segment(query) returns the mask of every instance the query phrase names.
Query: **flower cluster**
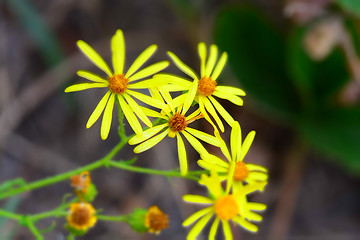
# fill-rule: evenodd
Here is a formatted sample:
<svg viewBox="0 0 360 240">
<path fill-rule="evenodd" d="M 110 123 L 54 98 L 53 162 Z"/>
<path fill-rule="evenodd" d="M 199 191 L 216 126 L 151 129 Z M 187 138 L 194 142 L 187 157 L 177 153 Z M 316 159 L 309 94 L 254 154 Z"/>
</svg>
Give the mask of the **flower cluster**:
<svg viewBox="0 0 360 240">
<path fill-rule="evenodd" d="M 183 222 L 184 227 L 196 223 L 189 233 L 187 239 L 194 239 L 215 214 L 215 219 L 210 230 L 209 239 L 215 239 L 218 226 L 221 222 L 226 240 L 232 239 L 232 234 L 229 222 L 235 223 L 254 233 L 259 229 L 253 222 L 261 221 L 262 217 L 253 211 L 260 211 L 265 209 L 266 205 L 259 203 L 249 202 L 247 198 L 248 194 L 258 191 L 263 191 L 267 183 L 267 169 L 261 166 L 249 163 L 244 163 L 244 159 L 255 137 L 255 132 L 251 131 L 243 141 L 240 125 L 220 103 L 217 98 L 227 100 L 239 106 L 244 105 L 241 96 L 245 96 L 245 92 L 239 88 L 218 85 L 217 80 L 227 62 L 227 54 L 223 53 L 218 59 L 218 49 L 216 45 L 211 45 L 208 57 L 206 43 L 199 43 L 198 50 L 200 61 L 200 75 L 182 61 L 173 52 L 168 52 L 169 57 L 174 63 L 187 77 L 166 73 L 158 73 L 169 65 L 168 61 L 158 62 L 139 70 L 142 65 L 154 54 L 157 46 L 152 45 L 143 51 L 126 72 L 124 71 L 125 53 L 125 43 L 122 31 L 118 30 L 111 40 L 113 71 L 94 49 L 83 41 L 78 41 L 79 48 L 95 65 L 105 72 L 106 78 L 84 70 L 78 71 L 78 75 L 93 82 L 91 83 L 81 83 L 66 88 L 65 92 L 71 92 L 94 88 L 107 88 L 107 91 L 91 115 L 86 125 L 88 129 L 96 122 L 102 113 L 101 138 L 106 139 L 110 131 L 114 102 L 118 103 L 119 108 L 136 134 L 127 141 L 131 145 L 137 145 L 134 149 L 134 153 L 141 153 L 153 147 L 167 136 L 171 138 L 176 138 L 181 176 L 187 176 L 188 170 L 187 153 L 185 147 L 184 138 L 200 154 L 198 165 L 209 173 L 201 176 L 199 183 L 207 188 L 209 193 L 208 197 L 188 194 L 183 197 L 184 201 L 208 205 L 204 209 L 197 211 Z M 157 233 L 168 225 L 167 219 L 162 212 L 154 207 L 146 215 L 146 226 L 152 231 Z M 203 117 L 213 127 L 213 135 L 190 127 L 191 123 Z M 219 157 L 211 153 L 204 147 L 202 142 L 212 145 L 220 149 L 224 158 Z M 220 133 L 226 131 L 222 118 L 231 129 L 229 148 Z M 87 179 L 79 178 L 80 184 L 76 191 L 84 192 Z M 138 89 L 145 89 L 149 90 L 149 95 L 142 94 Z M 145 107 L 134 100 L 140 101 L 152 107 Z M 226 181 L 226 189 L 222 187 L 222 181 Z M 145 131 L 139 120 L 147 126 Z M 149 221 L 151 215 L 156 223 Z M 172 92 L 179 92 L 175 98 Z M 150 118 L 158 118 L 153 123 Z M 160 223 L 155 221 L 162 219 Z"/>
</svg>

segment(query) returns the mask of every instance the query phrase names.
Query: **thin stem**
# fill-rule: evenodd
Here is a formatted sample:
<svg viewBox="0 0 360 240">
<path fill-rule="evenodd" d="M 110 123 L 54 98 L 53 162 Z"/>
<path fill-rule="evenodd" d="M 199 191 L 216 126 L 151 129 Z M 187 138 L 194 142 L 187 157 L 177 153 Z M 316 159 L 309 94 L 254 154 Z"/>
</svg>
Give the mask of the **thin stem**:
<svg viewBox="0 0 360 240">
<path fill-rule="evenodd" d="M 0 215 L 1 217 L 5 217 L 11 219 L 19 221 L 24 216 L 10 212 L 8 212 L 4 210 L 0 209 Z"/>
<path fill-rule="evenodd" d="M 121 139 L 127 138 L 126 137 L 126 135 L 124 125 L 124 115 L 122 110 L 118 99 L 116 97 L 116 103 L 118 110 L 119 125 L 118 129 L 118 133 Z"/>
<path fill-rule="evenodd" d="M 190 173 L 189 171 L 187 175 L 181 175 L 181 173 L 177 170 L 171 170 L 165 171 L 139 167 L 133 166 L 120 161 L 115 161 L 111 160 L 113 161 L 109 161 L 109 166 L 110 166 L 130 171 L 135 172 L 149 174 L 160 175 L 170 177 L 174 177 L 183 178 L 191 180 L 198 181 L 199 179 L 198 177 L 192 176 L 194 175 L 198 175 L 191 172 Z"/>
<path fill-rule="evenodd" d="M 125 222 L 129 221 L 128 220 L 128 216 L 126 215 L 118 216 L 114 216 L 100 215 L 96 215 L 97 219 L 107 221 Z"/>
<path fill-rule="evenodd" d="M 31 221 L 30 218 L 27 218 L 26 221 L 27 226 L 29 229 L 33 234 L 36 238 L 38 240 L 43 240 L 44 238 L 41 234 L 39 230 L 36 227 L 34 223 L 34 222 Z"/>
<path fill-rule="evenodd" d="M 32 190 L 54 184 L 61 181 L 68 180 L 72 176 L 80 173 L 84 171 L 90 171 L 101 167 L 107 164 L 108 161 L 115 156 L 117 152 L 119 152 L 126 143 L 129 137 L 127 137 L 122 139 L 120 143 L 118 144 L 104 157 L 95 162 L 90 164 L 71 171 L 60 174 L 36 181 L 26 185 L 16 188 L 8 190 L 10 191 L 0 193 L 0 200 L 7 198 L 11 196 L 19 194 L 23 192 Z"/>
</svg>

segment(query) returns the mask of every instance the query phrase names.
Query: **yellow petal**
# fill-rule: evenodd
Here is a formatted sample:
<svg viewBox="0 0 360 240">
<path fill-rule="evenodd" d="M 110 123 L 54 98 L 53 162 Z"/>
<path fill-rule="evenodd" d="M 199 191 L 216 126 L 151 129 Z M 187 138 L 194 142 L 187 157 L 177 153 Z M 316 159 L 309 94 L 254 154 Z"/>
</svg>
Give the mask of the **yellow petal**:
<svg viewBox="0 0 360 240">
<path fill-rule="evenodd" d="M 267 181 L 268 177 L 268 175 L 264 173 L 256 172 L 250 172 L 248 176 L 249 179 L 259 181 Z"/>
<path fill-rule="evenodd" d="M 149 88 L 149 93 L 150 91 L 151 97 L 152 97 L 164 103 L 164 101 L 160 93 L 159 92 L 158 88 Z"/>
<path fill-rule="evenodd" d="M 189 90 L 189 87 L 180 86 L 172 84 L 169 84 L 164 87 L 168 90 L 166 91 L 173 92 L 185 91 Z"/>
<path fill-rule="evenodd" d="M 187 94 L 183 94 L 179 95 L 180 96 L 174 98 L 173 101 L 173 103 L 174 107 L 178 107 L 184 103 L 187 96 Z"/>
<path fill-rule="evenodd" d="M 220 74 L 224 67 L 226 63 L 227 59 L 227 54 L 225 51 L 220 58 L 211 76 L 211 77 L 212 80 L 216 80 Z"/>
<path fill-rule="evenodd" d="M 239 155 L 240 157 L 241 147 L 241 143 L 242 139 L 241 135 L 241 131 L 239 123 L 236 121 L 235 121 L 232 127 L 230 139 L 230 145 L 231 149 L 232 159 L 237 161 L 237 155 Z"/>
<path fill-rule="evenodd" d="M 221 220 L 217 217 L 214 221 L 210 229 L 209 236 L 209 240 L 215 240 L 216 235 L 218 227 L 220 221 Z"/>
<path fill-rule="evenodd" d="M 215 120 L 221 131 L 224 132 L 224 128 L 223 124 L 215 110 L 211 103 L 208 99 L 207 97 L 204 97 L 202 98 L 205 106 L 205 108 L 212 116 Z"/>
<path fill-rule="evenodd" d="M 109 76 L 111 76 L 113 75 L 111 70 L 107 64 L 99 54 L 90 46 L 85 42 L 81 40 L 80 40 L 76 42 L 82 52 L 96 65 L 102 70 Z"/>
<path fill-rule="evenodd" d="M 255 131 L 251 131 L 246 137 L 241 148 L 240 161 L 243 161 L 243 159 L 247 153 L 254 139 L 255 135 Z"/>
<path fill-rule="evenodd" d="M 219 132 L 218 131 L 214 131 L 215 136 L 219 139 L 220 143 L 220 148 L 222 152 L 226 158 L 229 162 L 232 160 L 231 156 L 227 147 L 226 144 L 221 137 Z"/>
<path fill-rule="evenodd" d="M 213 204 L 214 202 L 213 200 L 207 197 L 202 196 L 200 195 L 196 195 L 188 194 L 183 196 L 183 200 L 187 202 L 197 203 L 206 204 Z"/>
<path fill-rule="evenodd" d="M 168 105 L 169 105 L 172 112 L 175 112 L 175 106 L 173 104 L 173 100 L 170 94 L 166 89 L 165 87 L 160 87 L 158 88 L 160 93 L 161 93 L 161 95 L 164 99 Z"/>
<path fill-rule="evenodd" d="M 112 119 L 113 108 L 115 99 L 115 95 L 113 94 L 111 94 L 105 109 L 101 126 L 101 138 L 104 140 L 108 137 L 110 130 Z"/>
<path fill-rule="evenodd" d="M 219 140 L 216 138 L 215 137 L 203 132 L 192 128 L 186 127 L 186 131 L 195 136 L 203 141 L 208 143 L 214 146 L 219 146 L 220 144 Z"/>
<path fill-rule="evenodd" d="M 127 72 L 125 76 L 125 78 L 128 78 L 142 66 L 153 54 L 157 48 L 157 45 L 153 44 L 144 50 L 136 59 L 131 66 Z"/>
<path fill-rule="evenodd" d="M 166 120 L 169 119 L 164 116 L 160 114 L 160 113 L 148 108 L 140 106 L 141 110 L 145 113 L 146 116 L 152 117 L 166 119 Z"/>
<path fill-rule="evenodd" d="M 167 61 L 162 61 L 151 65 L 143 69 L 130 77 L 129 80 L 130 82 L 133 81 L 148 77 L 160 71 L 161 71 L 169 65 L 169 62 Z"/>
<path fill-rule="evenodd" d="M 68 87 L 65 89 L 65 93 L 72 92 L 80 91 L 93 88 L 104 88 L 108 86 L 103 83 L 79 83 L 81 84 L 76 84 Z"/>
<path fill-rule="evenodd" d="M 133 145 L 140 143 L 148 139 L 156 134 L 166 127 L 168 124 L 169 123 L 165 123 L 160 125 L 159 125 L 148 129 L 143 132 L 142 135 L 136 135 L 129 140 L 128 144 Z"/>
<path fill-rule="evenodd" d="M 118 95 L 117 95 L 121 108 L 123 112 L 131 127 L 137 135 L 141 135 L 143 131 L 142 132 L 142 128 L 138 120 L 135 115 L 131 109 L 125 101 L 122 96 Z"/>
<path fill-rule="evenodd" d="M 254 171 L 267 172 L 267 169 L 266 168 L 259 165 L 251 164 L 246 164 L 246 166 L 250 171 Z"/>
<path fill-rule="evenodd" d="M 197 162 L 199 166 L 207 170 L 209 170 L 214 169 L 216 172 L 221 173 L 226 173 L 228 172 L 228 168 L 225 168 L 210 162 L 203 160 L 198 160 Z"/>
<path fill-rule="evenodd" d="M 182 133 L 183 133 L 185 137 L 194 148 L 200 155 L 203 154 L 208 154 L 208 152 L 207 151 L 199 141 L 191 135 L 185 131 L 182 131 Z"/>
<path fill-rule="evenodd" d="M 243 101 L 240 97 L 230 94 L 225 93 L 217 90 L 215 90 L 213 94 L 213 95 L 218 97 L 224 99 L 228 100 L 235 104 L 239 106 L 242 106 L 243 105 Z"/>
<path fill-rule="evenodd" d="M 154 79 L 162 79 L 167 82 L 168 81 L 172 84 L 178 86 L 183 87 L 187 89 L 191 88 L 192 82 L 187 79 L 180 76 L 175 75 L 171 74 L 164 73 L 160 73 L 153 76 Z"/>
<path fill-rule="evenodd" d="M 196 239 L 196 238 L 201 231 L 202 231 L 205 226 L 209 221 L 213 214 L 212 211 L 201 218 L 194 226 L 188 234 L 187 239 L 188 240 Z"/>
<path fill-rule="evenodd" d="M 213 209 L 212 205 L 211 207 L 207 207 L 196 212 L 191 215 L 184 221 L 182 225 L 184 226 L 188 226 L 190 225 L 206 214 L 210 213 Z"/>
<path fill-rule="evenodd" d="M 216 62 L 217 58 L 218 50 L 216 45 L 212 44 L 210 47 L 209 59 L 208 60 L 206 66 L 206 77 L 210 77 L 211 73 L 212 72 Z"/>
<path fill-rule="evenodd" d="M 263 217 L 262 219 L 262 216 L 256 213 L 249 211 L 246 215 L 245 217 L 250 221 L 255 221 L 259 222 L 262 221 Z"/>
<path fill-rule="evenodd" d="M 141 93 L 130 90 L 128 90 L 125 92 L 132 96 L 145 103 L 151 106 L 161 109 L 167 108 L 167 105 L 164 103 L 154 98 L 152 98 L 148 96 Z"/>
<path fill-rule="evenodd" d="M 196 93 L 197 93 L 198 81 L 199 80 L 195 79 L 192 86 L 187 94 L 187 96 L 184 103 L 182 111 L 182 114 L 185 114 L 191 106 L 194 100 Z"/>
<path fill-rule="evenodd" d="M 244 91 L 238 88 L 227 86 L 216 86 L 216 90 L 222 92 L 226 94 L 237 95 L 241 96 L 245 96 L 247 94 Z"/>
<path fill-rule="evenodd" d="M 239 217 L 241 216 L 236 216 L 233 220 L 241 226 L 246 229 L 252 232 L 256 232 L 258 231 L 258 227 L 255 225 L 249 222 L 243 218 Z"/>
<path fill-rule="evenodd" d="M 103 83 L 107 85 L 108 85 L 108 81 L 104 78 L 99 75 L 96 74 L 88 71 L 83 70 L 79 70 L 78 72 L 77 70 L 77 75 L 79 76 L 87 79 L 94 82 Z"/>
<path fill-rule="evenodd" d="M 116 74 L 123 74 L 123 71 L 125 59 L 125 42 L 122 30 L 118 29 L 113 37 L 112 36 L 111 43 L 112 54 L 113 66 L 114 70 Z"/>
<path fill-rule="evenodd" d="M 228 221 L 222 220 L 223 230 L 225 238 L 225 240 L 233 240 L 233 237 L 231 229 Z"/>
<path fill-rule="evenodd" d="M 86 126 L 88 128 L 90 128 L 98 119 L 103 111 L 105 107 L 109 97 L 111 93 L 111 91 L 108 91 L 103 97 L 100 101 L 95 109 L 89 118 L 87 123 Z"/>
<path fill-rule="evenodd" d="M 204 42 L 202 42 L 198 44 L 198 51 L 200 58 L 200 66 L 201 70 L 200 72 L 201 76 L 205 76 L 205 70 L 206 54 L 207 56 L 206 50 L 206 46 Z"/>
<path fill-rule="evenodd" d="M 167 51 L 169 52 L 167 52 L 170 57 L 178 68 L 183 72 L 189 76 L 193 79 L 198 79 L 197 74 L 188 66 L 179 59 L 176 55 L 171 52 Z"/>
<path fill-rule="evenodd" d="M 235 169 L 236 165 L 235 161 L 231 161 L 229 166 L 229 170 L 227 176 L 226 194 L 228 194 L 229 193 L 232 186 L 233 186 L 234 178 Z"/>
<path fill-rule="evenodd" d="M 168 129 L 165 130 L 165 131 L 158 135 L 148 140 L 137 146 L 134 150 L 135 153 L 140 153 L 145 151 L 151 148 L 158 143 L 167 135 L 170 130 Z"/>
<path fill-rule="evenodd" d="M 204 161 L 212 163 L 220 166 L 227 169 L 229 168 L 229 163 L 228 163 L 225 161 L 214 155 L 210 154 L 205 154 L 207 155 L 201 155 L 201 157 Z"/>
<path fill-rule="evenodd" d="M 198 116 L 201 112 L 201 111 L 202 110 L 198 109 L 192 113 L 188 116 L 186 117 L 186 121 L 190 121 L 194 118 Z"/>
<path fill-rule="evenodd" d="M 184 143 L 180 135 L 181 134 L 177 134 L 177 141 L 178 153 L 181 176 L 182 174 L 183 176 L 187 174 L 187 170 L 188 168 L 186 152 Z"/>
<path fill-rule="evenodd" d="M 140 107 L 128 94 L 124 93 L 123 95 L 125 98 L 130 107 L 133 111 L 148 127 L 152 127 L 152 124 L 148 117 L 145 114 Z"/>
<path fill-rule="evenodd" d="M 219 113 L 231 127 L 234 122 L 234 119 L 232 117 L 222 106 L 216 99 L 211 96 L 208 96 L 209 99 L 214 106 L 215 108 Z"/>
<path fill-rule="evenodd" d="M 247 204 L 249 209 L 257 211 L 262 211 L 266 209 L 266 205 L 261 203 L 250 202 Z"/>
<path fill-rule="evenodd" d="M 153 79 L 155 78 L 147 80 L 143 80 L 141 81 L 136 83 L 130 84 L 128 86 L 129 89 L 142 89 L 153 88 L 163 86 L 169 83 L 165 80 L 161 79 Z"/>
<path fill-rule="evenodd" d="M 218 129 L 217 128 L 209 116 L 206 110 L 205 111 L 204 100 L 207 97 L 201 96 L 199 96 L 199 108 L 205 119 L 212 125 L 214 129 Z"/>
</svg>

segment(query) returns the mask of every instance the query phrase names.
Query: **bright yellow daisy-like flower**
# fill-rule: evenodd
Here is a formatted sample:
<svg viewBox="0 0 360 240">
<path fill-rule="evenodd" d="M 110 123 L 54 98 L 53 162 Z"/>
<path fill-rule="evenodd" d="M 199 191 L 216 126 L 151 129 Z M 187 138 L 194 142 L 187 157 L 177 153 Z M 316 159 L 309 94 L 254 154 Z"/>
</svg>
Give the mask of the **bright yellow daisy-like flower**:
<svg viewBox="0 0 360 240">
<path fill-rule="evenodd" d="M 188 168 L 186 152 L 184 142 L 180 134 L 181 133 L 195 149 L 200 154 L 206 155 L 207 151 L 203 146 L 195 137 L 199 138 L 203 141 L 215 146 L 219 146 L 219 140 L 213 136 L 198 130 L 188 127 L 188 124 L 198 119 L 203 117 L 201 114 L 199 109 L 186 117 L 187 109 L 183 108 L 182 105 L 178 106 L 177 101 L 183 97 L 181 96 L 175 99 L 172 99 L 168 91 L 163 87 L 160 88 L 161 95 L 167 103 L 168 107 L 163 109 L 163 114 L 161 114 L 151 110 L 146 110 L 148 116 L 162 118 L 165 122 L 165 123 L 152 127 L 144 131 L 142 135 L 137 135 L 130 139 L 128 143 L 131 145 L 140 144 L 134 148 L 134 153 L 140 153 L 151 148 L 161 141 L 167 135 L 173 139 L 176 135 L 177 141 L 179 161 L 181 174 L 186 175 Z M 188 96 L 185 102 L 188 102 L 189 94 Z M 155 135 L 160 132 L 161 134 Z"/>
<path fill-rule="evenodd" d="M 246 137 L 242 144 L 242 138 L 241 129 L 239 123 L 235 121 L 232 128 L 230 140 L 231 155 L 224 141 L 218 136 L 220 143 L 220 147 L 222 152 L 226 158 L 227 162 L 214 155 L 210 154 L 202 155 L 200 160 L 198 161 L 198 165 L 205 169 L 211 170 L 212 169 L 219 173 L 221 176 L 221 180 L 227 179 L 230 183 L 234 181 L 233 188 L 241 188 L 244 181 L 250 184 L 258 182 L 266 182 L 268 177 L 267 169 L 261 166 L 253 164 L 245 164 L 243 160 L 249 149 L 254 139 L 255 135 L 255 131 L 251 131 Z"/>
<path fill-rule="evenodd" d="M 94 226 L 97 220 L 96 216 L 95 215 L 96 212 L 93 206 L 89 203 L 81 202 L 77 202 L 79 203 L 73 203 L 70 205 L 70 209 L 69 213 L 67 217 L 68 225 L 72 228 L 79 230 L 85 231 Z"/>
<path fill-rule="evenodd" d="M 206 62 L 207 52 L 205 43 L 201 42 L 198 46 L 198 50 L 201 62 L 200 77 L 188 66 L 179 59 L 176 55 L 171 52 L 167 52 L 171 58 L 181 71 L 193 79 L 191 80 L 182 77 L 169 74 L 158 74 L 153 77 L 155 78 L 167 80 L 171 79 L 171 83 L 167 87 L 169 91 L 184 91 L 189 90 L 189 94 L 192 96 L 190 104 L 191 104 L 194 99 L 198 102 L 201 112 L 208 121 L 213 124 L 212 120 L 210 118 L 208 112 L 213 117 L 222 132 L 224 131 L 224 126 L 218 115 L 218 113 L 222 116 L 229 125 L 232 126 L 234 119 L 214 97 L 216 97 L 228 100 L 237 105 L 242 106 L 244 101 L 238 96 L 245 96 L 245 92 L 238 88 L 226 86 L 218 86 L 216 81 L 222 70 L 227 60 L 227 53 L 225 52 L 222 54 L 217 64 L 216 63 L 218 53 L 218 49 L 216 45 L 211 45 L 209 57 Z M 184 109 L 190 107 L 189 105 L 184 105 Z"/>
<path fill-rule="evenodd" d="M 258 230 L 257 226 L 249 221 L 261 221 L 261 216 L 251 210 L 265 210 L 266 205 L 258 203 L 244 202 L 243 199 L 246 199 L 246 195 L 259 189 L 263 188 L 264 183 L 258 183 L 254 185 L 248 185 L 234 193 L 229 193 L 229 191 L 224 191 L 221 185 L 220 179 L 215 171 L 211 171 L 210 177 L 204 174 L 199 182 L 207 187 L 210 193 L 211 197 L 207 197 L 199 195 L 193 195 L 189 194 L 183 196 L 183 199 L 188 202 L 203 204 L 208 206 L 196 212 L 187 218 L 183 223 L 184 226 L 188 226 L 197 221 L 197 222 L 190 231 L 187 237 L 187 240 L 194 240 L 214 215 L 215 215 L 215 219 L 210 229 L 208 240 L 214 240 L 215 238 L 220 221 L 221 221 L 225 238 L 227 240 L 232 240 L 233 238 L 229 222 L 230 220 L 250 231 L 255 232 Z M 246 212 L 246 216 L 242 210 L 244 209 L 243 204 L 247 204 L 246 208 L 252 211 Z"/>
<path fill-rule="evenodd" d="M 133 98 L 135 98 L 149 105 L 162 109 L 166 105 L 154 99 L 135 90 L 148 88 L 149 86 L 154 87 L 165 84 L 160 80 L 152 79 L 137 81 L 138 80 L 151 76 L 167 67 L 170 63 L 167 61 L 162 61 L 151 65 L 139 71 L 139 69 L 153 54 L 158 47 L 155 45 L 151 45 L 140 54 L 130 67 L 126 73 L 124 72 L 125 52 L 125 44 L 123 34 L 121 30 L 117 30 L 116 34 L 111 38 L 112 60 L 114 73 L 100 55 L 91 47 L 88 44 L 81 40 L 77 42 L 80 49 L 93 63 L 107 74 L 107 77 L 103 77 L 88 71 L 82 70 L 77 72 L 78 76 L 88 79 L 94 83 L 84 83 L 73 85 L 65 89 L 65 92 L 73 92 L 93 88 L 108 88 L 107 92 L 101 100 L 91 115 L 85 127 L 89 128 L 95 123 L 104 111 L 101 127 L 101 138 L 106 139 L 109 133 L 112 119 L 112 115 L 115 98 L 117 98 L 120 104 L 122 110 L 130 125 L 136 134 L 142 134 L 142 127 L 137 118 L 137 117 L 148 126 L 151 127 L 152 123 Z"/>
</svg>

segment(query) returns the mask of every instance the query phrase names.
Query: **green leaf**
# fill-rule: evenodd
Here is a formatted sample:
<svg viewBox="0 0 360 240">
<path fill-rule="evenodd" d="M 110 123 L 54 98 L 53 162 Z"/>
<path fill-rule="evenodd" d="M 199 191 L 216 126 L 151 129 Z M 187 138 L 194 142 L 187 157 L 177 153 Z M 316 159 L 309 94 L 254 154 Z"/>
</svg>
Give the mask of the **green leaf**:
<svg viewBox="0 0 360 240">
<path fill-rule="evenodd" d="M 299 102 L 297 98 L 297 93 L 287 75 L 285 60 L 286 51 L 284 37 L 282 37 L 270 23 L 270 21 L 264 18 L 258 11 L 251 7 L 243 6 L 232 6 L 222 10 L 217 17 L 215 27 L 215 39 L 220 48 L 228 53 L 229 57 L 229 64 L 237 78 L 243 86 L 246 93 L 252 97 L 261 109 L 261 112 L 269 113 L 278 117 L 289 120 L 294 118 L 299 111 Z"/>
<path fill-rule="evenodd" d="M 360 1 L 356 0 L 334 0 L 344 11 L 348 12 L 357 16 L 360 17 Z"/>
<path fill-rule="evenodd" d="M 328 156 L 335 160 L 351 172 L 358 174 L 360 174 L 360 109 L 351 108 L 349 109 L 334 109 L 324 110 L 314 115 L 307 116 L 306 118 L 299 120 L 298 127 L 301 135 L 309 145 L 319 152 Z"/>
</svg>

